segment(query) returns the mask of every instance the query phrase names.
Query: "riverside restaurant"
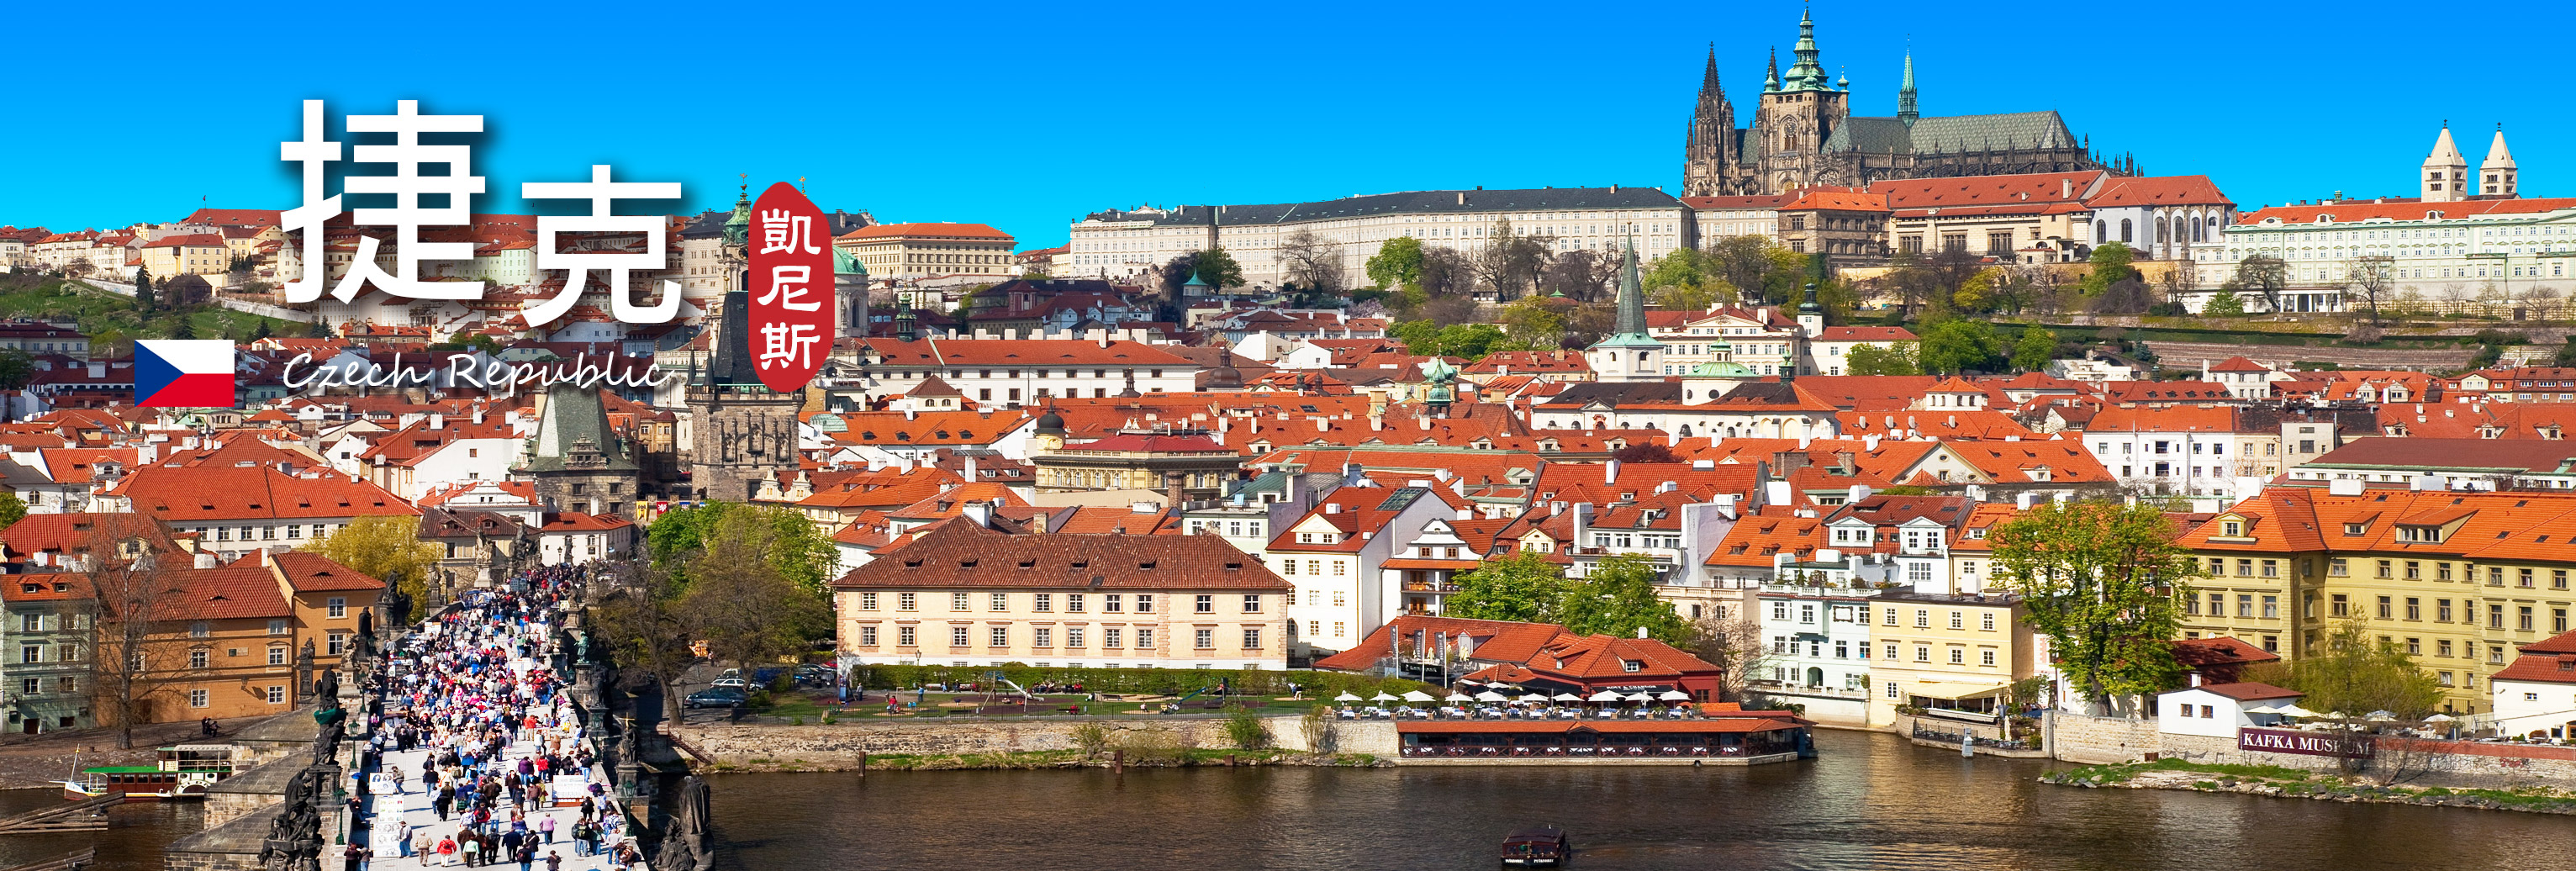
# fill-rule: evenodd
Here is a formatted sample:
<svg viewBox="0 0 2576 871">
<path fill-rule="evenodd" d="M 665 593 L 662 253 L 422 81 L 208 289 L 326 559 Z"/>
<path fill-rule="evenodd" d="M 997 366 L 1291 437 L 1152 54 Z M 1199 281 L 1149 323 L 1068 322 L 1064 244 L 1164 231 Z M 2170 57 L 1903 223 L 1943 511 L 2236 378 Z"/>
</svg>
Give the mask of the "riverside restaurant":
<svg viewBox="0 0 2576 871">
<path fill-rule="evenodd" d="M 1664 721 L 1596 720 L 1557 721 L 1457 720 L 1396 723 L 1400 757 L 1405 763 L 1501 764 L 1526 763 L 1679 764 L 1747 765 L 1790 761 L 1815 755 L 1808 731 L 1811 723 L 1788 711 L 1744 711 L 1725 716 Z"/>
</svg>

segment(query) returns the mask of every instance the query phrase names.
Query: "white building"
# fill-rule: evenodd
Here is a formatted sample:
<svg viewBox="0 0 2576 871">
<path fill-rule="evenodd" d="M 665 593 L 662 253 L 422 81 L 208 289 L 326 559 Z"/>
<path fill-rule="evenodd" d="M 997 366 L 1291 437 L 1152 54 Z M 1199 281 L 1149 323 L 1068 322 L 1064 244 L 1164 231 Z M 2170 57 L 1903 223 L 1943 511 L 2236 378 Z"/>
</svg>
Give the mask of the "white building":
<svg viewBox="0 0 2576 871">
<path fill-rule="evenodd" d="M 2562 740 L 2576 737 L 2576 631 L 2522 646 L 2516 662 L 2492 676 L 2490 683 L 2494 701 L 2492 718 L 2503 734 L 2511 736 L 2545 736 Z"/>
<path fill-rule="evenodd" d="M 2280 722 L 2280 714 L 2252 709 L 2273 708 L 2294 705 L 2303 693 L 2257 682 L 2199 685 L 2196 673 L 2192 678 L 2194 686 L 2157 695 L 2156 710 L 2159 731 L 2164 733 L 2233 739 L 2240 728 L 2276 725 Z"/>
<path fill-rule="evenodd" d="M 1098 211 L 1071 225 L 1068 276 L 1115 278 L 1146 275 L 1180 255 L 1223 246 L 1241 266 L 1248 286 L 1276 288 L 1282 277 L 1281 244 L 1305 231 L 1339 246 L 1345 280 L 1352 285 L 1367 285 L 1365 264 L 1387 239 L 1409 235 L 1428 245 L 1473 253 L 1489 240 L 1498 221 L 1508 220 L 1515 235 L 1544 235 L 1556 251 L 1591 250 L 1610 257 L 1622 239 L 1633 236 L 1644 260 L 1685 246 L 1689 209 L 1659 188 L 1614 187 L 1427 191 L 1364 195 L 1318 202 L 1152 208 Z"/>
<path fill-rule="evenodd" d="M 1757 691 L 1806 706 L 1806 716 L 1822 721 L 1858 725 L 1867 722 L 1869 699 L 1871 606 L 1878 589 L 1845 587 L 1818 577 L 1818 585 L 1762 584 L 1755 609 L 1772 654 L 1764 672 L 1749 676 Z M 1830 549 L 1819 552 L 1817 564 L 1791 563 L 1780 567 L 1778 574 L 1808 576 L 1823 566 L 1859 561 L 1858 553 L 1847 557 Z"/>
</svg>

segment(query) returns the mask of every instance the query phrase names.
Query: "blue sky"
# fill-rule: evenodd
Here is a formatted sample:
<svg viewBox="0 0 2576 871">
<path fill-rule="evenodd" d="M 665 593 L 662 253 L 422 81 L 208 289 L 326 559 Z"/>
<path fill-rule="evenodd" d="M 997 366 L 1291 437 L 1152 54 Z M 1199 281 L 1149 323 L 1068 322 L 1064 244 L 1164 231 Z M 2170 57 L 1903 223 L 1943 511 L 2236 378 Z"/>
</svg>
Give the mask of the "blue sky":
<svg viewBox="0 0 2576 871">
<path fill-rule="evenodd" d="M 868 209 L 882 220 L 990 222 L 1032 247 L 1062 243 L 1068 222 L 1094 209 L 1152 204 L 1293 201 L 1399 190 L 1626 184 L 1678 190 L 1684 130 L 1708 42 L 1741 115 L 1750 116 L 1768 48 L 1794 42 L 1799 3 L 1129 4 L 619 4 L 568 12 L 531 4 L 432 4 L 381 13 L 358 4 L 277 4 L 230 16 L 196 4 L 139 4 L 102 19 L 90 8 L 46 3 L 14 14 L 17 33 L 61 36 L 12 42 L 20 99 L 0 140 L 0 224 L 77 228 L 174 219 L 201 205 L 285 209 L 299 194 L 276 143 L 296 137 L 300 99 L 326 98 L 338 139 L 342 115 L 391 113 L 395 99 L 419 99 L 429 112 L 484 113 L 490 132 L 474 159 L 491 184 L 477 211 L 533 211 L 515 198 L 520 181 L 584 179 L 590 163 L 614 163 L 620 180 L 683 182 L 686 205 L 623 204 L 622 211 L 691 211 L 730 204 L 738 172 L 758 186 L 804 176 L 822 208 Z M 2261 4 L 2158 15 L 2136 5 L 1981 17 L 1934 12 L 1919 4 L 1828 2 L 1815 5 L 1824 65 L 1853 81 L 1855 114 L 1892 115 L 1901 56 L 1911 40 L 1925 115 L 2054 108 L 2101 150 L 2134 152 L 2150 174 L 2206 173 L 2244 207 L 2333 195 L 2405 195 L 2441 121 L 2449 118 L 2474 164 L 2498 121 L 2506 125 L 2529 195 L 2576 195 L 2574 120 L 2553 99 L 2534 50 L 2422 49 L 2424 11 L 2391 3 Z M 2518 34 L 2566 32 L 2576 3 L 2482 5 L 2453 23 L 2501 22 Z"/>
</svg>

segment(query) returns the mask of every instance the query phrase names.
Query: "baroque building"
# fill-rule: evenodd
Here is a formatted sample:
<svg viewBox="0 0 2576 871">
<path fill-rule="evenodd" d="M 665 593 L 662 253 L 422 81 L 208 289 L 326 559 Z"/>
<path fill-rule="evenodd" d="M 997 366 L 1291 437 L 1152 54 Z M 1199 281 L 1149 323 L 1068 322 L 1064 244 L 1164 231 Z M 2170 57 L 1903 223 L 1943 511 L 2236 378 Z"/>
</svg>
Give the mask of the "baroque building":
<svg viewBox="0 0 2576 871">
<path fill-rule="evenodd" d="M 1775 195 L 1812 186 L 1864 187 L 1877 180 L 2106 170 L 2135 175 L 2133 164 L 2110 168 L 2094 157 L 2054 110 L 1957 116 L 1921 116 L 1909 52 L 1894 117 L 1852 117 L 1848 79 L 1832 80 L 1820 64 L 1812 17 L 1802 17 L 1792 67 L 1783 75 L 1773 55 L 1750 127 L 1737 128 L 1734 107 L 1722 87 L 1712 47 L 1686 139 L 1684 197 Z"/>
<path fill-rule="evenodd" d="M 803 400 L 801 393 L 775 393 L 762 384 L 749 349 L 747 247 L 750 203 L 745 192 L 724 226 L 722 255 L 729 283 L 712 326 L 710 363 L 702 373 L 692 363 L 685 394 L 691 425 L 688 465 L 692 497 L 704 501 L 744 502 L 759 493 L 765 484 L 774 491 L 781 473 L 796 468 L 797 419 Z"/>
</svg>

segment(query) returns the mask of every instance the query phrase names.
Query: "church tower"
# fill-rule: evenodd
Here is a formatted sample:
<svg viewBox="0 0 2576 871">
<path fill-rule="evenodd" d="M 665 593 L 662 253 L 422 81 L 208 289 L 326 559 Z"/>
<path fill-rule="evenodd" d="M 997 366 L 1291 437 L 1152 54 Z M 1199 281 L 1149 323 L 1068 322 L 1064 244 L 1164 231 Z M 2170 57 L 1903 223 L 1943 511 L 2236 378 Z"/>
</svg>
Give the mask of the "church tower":
<svg viewBox="0 0 2576 871">
<path fill-rule="evenodd" d="M 2422 164 L 2421 199 L 2426 202 L 2448 202 L 2465 200 L 2473 192 L 2470 187 L 2465 159 L 2456 146 L 2445 121 L 2430 155 Z"/>
<path fill-rule="evenodd" d="M 1754 127 L 1761 140 L 1763 183 L 1777 193 L 1818 184 L 1855 184 L 1859 181 L 1828 172 L 1822 151 L 1827 140 L 1849 115 L 1847 91 L 1839 89 L 1820 65 L 1820 50 L 1814 36 L 1812 14 L 1801 16 L 1799 38 L 1793 49 L 1795 61 L 1788 71 L 1767 82 Z"/>
<path fill-rule="evenodd" d="M 1918 100 L 1910 49 L 1904 56 L 1902 79 L 1899 93 L 1897 119 L 1910 129 L 1919 118 Z"/>
<path fill-rule="evenodd" d="M 1735 112 L 1722 87 L 1712 42 L 1707 57 L 1702 86 L 1699 91 L 1686 139 L 1684 196 L 1720 196 L 1742 193 L 1728 187 L 1724 175 L 1737 156 L 1735 149 Z"/>
<path fill-rule="evenodd" d="M 2502 198 L 2513 198 L 2518 196 L 2518 170 L 2507 146 L 2500 122 L 2491 143 L 2490 150 L 2481 165 L 2478 193 L 2483 196 Z"/>
<path fill-rule="evenodd" d="M 1585 350 L 1587 359 L 1598 381 L 1613 382 L 1661 381 L 1665 375 L 1663 360 L 1666 346 L 1650 336 L 1646 322 L 1644 302 L 1633 239 L 1625 243 L 1616 300 L 1614 334 Z"/>
<path fill-rule="evenodd" d="M 689 472 L 693 497 L 703 501 L 745 502 L 766 483 L 775 489 L 779 473 L 797 468 L 797 416 L 802 404 L 801 393 L 773 393 L 761 383 L 750 349 L 747 253 L 750 205 L 746 186 L 725 226 L 720 258 L 729 282 L 710 330 L 710 364 L 703 373 L 694 373 L 685 393 L 691 426 Z"/>
</svg>

